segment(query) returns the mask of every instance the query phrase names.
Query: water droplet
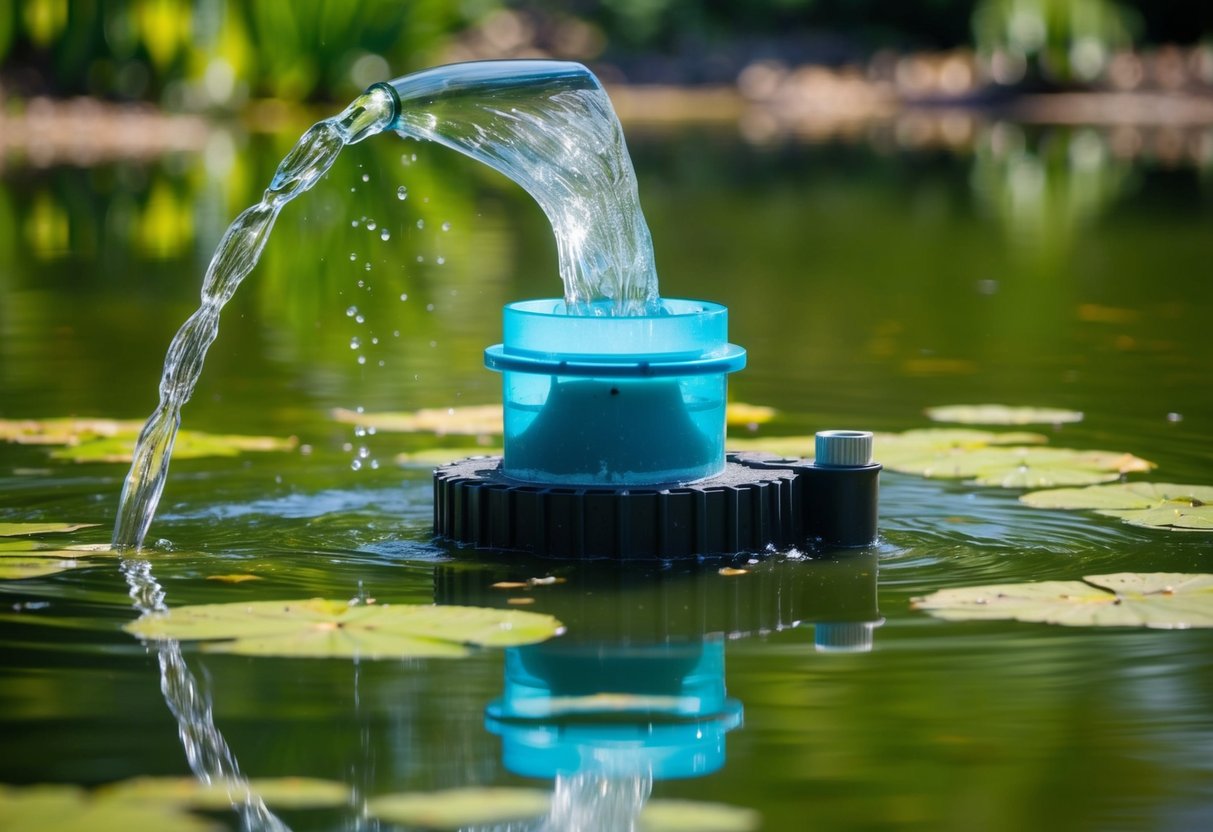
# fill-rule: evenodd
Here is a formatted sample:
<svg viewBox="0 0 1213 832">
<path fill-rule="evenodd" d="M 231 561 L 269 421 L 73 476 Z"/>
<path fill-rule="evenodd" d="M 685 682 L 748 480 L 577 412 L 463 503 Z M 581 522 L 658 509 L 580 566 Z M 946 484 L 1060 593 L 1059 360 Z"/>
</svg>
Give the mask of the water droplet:
<svg viewBox="0 0 1213 832">
<path fill-rule="evenodd" d="M 357 337 L 352 337 L 349 344 L 351 350 L 355 350 L 359 349 L 361 345 L 361 340 Z"/>
<path fill-rule="evenodd" d="M 371 262 L 367 261 L 364 266 L 364 270 L 366 271 L 370 271 L 372 267 L 372 266 Z"/>
<path fill-rule="evenodd" d="M 385 365 L 385 361 L 381 358 L 378 362 L 378 366 L 380 367 L 384 367 Z"/>
<path fill-rule="evenodd" d="M 343 443 L 342 448 L 342 452 L 351 452 L 353 448 L 352 444 L 347 442 L 348 443 Z"/>
<path fill-rule="evenodd" d="M 373 436 L 377 433 L 377 429 L 373 426 L 371 426 L 366 429 L 366 433 Z"/>
<path fill-rule="evenodd" d="M 385 228 L 381 231 L 380 235 L 381 241 L 387 241 L 390 239 L 391 235 L 389 230 Z"/>
<path fill-rule="evenodd" d="M 351 223 L 351 227 L 357 228 L 360 224 L 358 220 L 352 220 Z"/>
<path fill-rule="evenodd" d="M 363 173 L 361 177 L 361 181 L 365 183 L 370 181 L 370 179 L 369 174 L 365 173 Z"/>
<path fill-rule="evenodd" d="M 400 296 L 400 300 L 403 301 L 407 301 L 408 299 L 408 294 L 403 292 Z"/>
<path fill-rule="evenodd" d="M 360 354 L 357 359 L 357 363 L 360 365 L 365 365 L 366 361 L 366 356 Z"/>
<path fill-rule="evenodd" d="M 358 459 L 354 459 L 351 463 L 351 469 L 356 471 L 361 469 L 362 465 L 362 461 Z"/>
<path fill-rule="evenodd" d="M 438 342 L 436 340 L 432 340 L 428 343 L 431 348 L 435 348 L 438 346 Z"/>
<path fill-rule="evenodd" d="M 358 288 L 364 288 L 366 284 L 364 280 L 359 280 L 356 284 Z"/>
<path fill-rule="evenodd" d="M 1176 412 L 1169 412 L 1166 417 L 1168 422 L 1175 423 L 1181 422 L 1183 419 L 1183 414 Z"/>
<path fill-rule="evenodd" d="M 345 313 L 347 317 L 353 317 L 358 314 L 357 306 L 351 306 L 347 308 Z"/>
<path fill-rule="evenodd" d="M 366 434 L 366 429 L 361 426 L 356 426 L 354 429 L 354 435 L 357 437 L 364 437 Z"/>
<path fill-rule="evenodd" d="M 441 226 L 442 231 L 449 232 L 451 228 L 450 222 L 443 222 Z"/>
<path fill-rule="evenodd" d="M 370 455 L 369 449 L 365 446 L 360 446 L 357 453 L 359 458 L 366 459 Z"/>
<path fill-rule="evenodd" d="M 356 261 L 357 257 L 357 253 L 355 252 L 351 252 L 348 258 L 352 261 Z"/>
<path fill-rule="evenodd" d="M 425 225 L 425 223 L 424 219 L 418 219 L 416 225 L 417 229 L 424 229 Z"/>
<path fill-rule="evenodd" d="M 355 323 L 361 324 L 365 322 L 365 317 L 360 314 L 355 317 Z"/>
<path fill-rule="evenodd" d="M 366 228 L 371 231 L 377 230 L 377 223 L 373 220 L 368 220 L 366 224 Z"/>
<path fill-rule="evenodd" d="M 430 312 L 434 311 L 434 304 L 431 303 L 426 305 L 426 312 Z"/>
<path fill-rule="evenodd" d="M 394 337 L 398 338 L 400 335 L 400 331 L 398 330 L 394 330 L 393 333 L 393 337 Z"/>
<path fill-rule="evenodd" d="M 371 339 L 371 343 L 372 345 L 376 345 L 379 343 L 379 339 L 376 337 L 372 337 Z"/>
<path fill-rule="evenodd" d="M 376 459 L 372 459 L 369 464 L 372 469 L 379 469 L 379 461 Z"/>
<path fill-rule="evenodd" d="M 424 256 L 420 255 L 419 254 L 415 260 L 419 263 L 424 263 Z"/>
<path fill-rule="evenodd" d="M 442 265 L 446 262 L 444 257 L 440 256 L 436 259 L 437 266 L 438 265 Z"/>
<path fill-rule="evenodd" d="M 407 197 L 407 189 L 404 185 L 397 188 L 397 199 L 404 201 Z"/>
</svg>

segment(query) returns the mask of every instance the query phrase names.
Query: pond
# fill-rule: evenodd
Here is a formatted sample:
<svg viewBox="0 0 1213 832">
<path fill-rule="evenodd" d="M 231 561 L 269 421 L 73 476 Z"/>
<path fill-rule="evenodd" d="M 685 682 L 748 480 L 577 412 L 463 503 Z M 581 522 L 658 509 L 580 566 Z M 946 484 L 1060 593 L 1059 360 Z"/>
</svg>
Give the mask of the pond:
<svg viewBox="0 0 1213 832">
<path fill-rule="evenodd" d="M 316 189 L 284 210 L 261 264 L 228 307 L 183 427 L 215 433 L 294 437 L 286 450 L 176 460 L 150 537 L 149 568 L 170 606 L 303 598 L 490 606 L 556 614 L 568 631 L 544 648 L 472 649 L 467 657 L 364 661 L 226 655 L 184 644 L 184 664 L 121 630 L 137 617 L 116 557 L 99 553 L 60 573 L 1 582 L 0 783 L 99 786 L 140 776 L 189 776 L 190 757 L 228 750 L 249 778 L 300 776 L 342 781 L 355 791 L 351 804 L 322 810 L 274 809 L 293 830 L 394 828 L 357 809 L 363 797 L 473 786 L 557 787 L 546 767 L 566 752 L 611 776 L 573 798 L 605 830 L 635 793 L 756 809 L 763 829 L 1196 829 L 1213 823 L 1213 630 L 1062 627 L 1012 621 L 944 621 L 911 607 L 911 599 L 945 588 L 1135 572 L 1213 572 L 1213 535 L 1127 525 L 1109 517 L 1027 507 L 1012 490 L 888 471 L 882 475 L 880 544 L 865 552 L 780 552 L 667 568 L 552 563 L 460 550 L 433 541 L 430 469 L 399 462 L 400 453 L 475 446 L 476 438 L 369 431 L 333 418 L 334 410 L 402 411 L 498 403 L 499 378 L 482 367 L 482 348 L 499 340 L 502 304 L 559 293 L 554 240 L 539 207 L 499 176 L 436 146 L 382 136 L 348 149 Z M 1213 485 L 1213 282 L 1213 184 L 1209 169 L 1120 154 L 1115 134 L 1008 124 L 980 125 L 964 147 L 900 146 L 891 127 L 847 141 L 747 140 L 730 128 L 627 128 L 665 296 L 713 299 L 730 307 L 730 339 L 749 349 L 749 367 L 730 379 L 732 399 L 776 408 L 771 422 L 731 429 L 745 440 L 844 427 L 890 432 L 931 426 L 925 407 L 992 402 L 1081 410 L 1081 422 L 1037 427 L 1053 446 L 1130 453 L 1158 465 L 1134 480 Z M 253 137 L 214 127 L 201 153 L 73 167 L 7 167 L 0 185 L 0 419 L 76 416 L 141 419 L 152 410 L 165 345 L 196 304 L 203 266 L 228 220 L 254 201 L 298 130 Z M 70 448 L 0 443 L 0 522 L 59 521 L 99 525 L 39 540 L 48 544 L 108 542 L 125 464 L 72 461 Z M 630 678 L 633 696 L 682 697 L 694 719 L 619 712 L 586 728 L 574 714 L 536 722 L 501 717 L 515 695 L 624 696 L 605 687 Z M 872 650 L 815 649 L 852 624 Z M 237 829 L 236 814 L 217 811 L 210 818 Z"/>
</svg>

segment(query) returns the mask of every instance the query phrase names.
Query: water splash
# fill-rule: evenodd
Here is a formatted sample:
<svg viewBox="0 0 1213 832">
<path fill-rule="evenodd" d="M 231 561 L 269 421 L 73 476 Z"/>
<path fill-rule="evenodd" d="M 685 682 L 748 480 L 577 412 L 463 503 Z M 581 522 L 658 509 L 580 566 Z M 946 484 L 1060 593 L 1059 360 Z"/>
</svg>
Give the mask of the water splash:
<svg viewBox="0 0 1213 832">
<path fill-rule="evenodd" d="M 501 172 L 527 190 L 546 214 L 555 234 L 566 303 L 575 313 L 627 315 L 653 311 L 659 297 L 650 234 L 640 206 L 636 180 L 620 123 L 606 93 L 594 75 L 578 63 L 546 61 L 489 61 L 434 68 L 374 87 L 390 91 L 399 98 L 399 112 L 391 127 L 402 135 L 437 142 L 465 154 Z"/>
<path fill-rule="evenodd" d="M 256 265 L 281 208 L 309 189 L 328 171 L 344 147 L 383 130 L 393 114 L 393 100 L 383 90 L 375 89 L 359 97 L 340 114 L 311 126 L 282 161 L 260 201 L 240 214 L 224 233 L 204 276 L 200 307 L 178 330 L 168 350 L 159 389 L 159 404 L 142 428 L 122 493 L 112 541 L 116 549 L 138 548 L 143 542 L 163 490 L 183 405 L 188 401 L 201 373 L 207 351 L 217 336 L 221 310 Z"/>
</svg>

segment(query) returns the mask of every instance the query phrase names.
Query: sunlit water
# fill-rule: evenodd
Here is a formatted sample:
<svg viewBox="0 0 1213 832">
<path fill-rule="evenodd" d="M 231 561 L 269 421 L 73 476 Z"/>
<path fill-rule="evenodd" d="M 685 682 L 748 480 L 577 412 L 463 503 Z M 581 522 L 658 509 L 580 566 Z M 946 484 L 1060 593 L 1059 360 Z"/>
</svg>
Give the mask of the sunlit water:
<svg viewBox="0 0 1213 832">
<path fill-rule="evenodd" d="M 260 201 L 233 220 L 213 254 L 203 282 L 201 306 L 180 328 L 169 347 L 159 388 L 160 402 L 141 432 L 123 489 L 112 538 L 116 548 L 139 548 L 146 537 L 166 481 L 183 405 L 189 400 L 201 374 L 207 351 L 218 336 L 220 313 L 259 260 L 280 210 L 323 178 L 345 146 L 392 127 L 403 136 L 435 141 L 453 148 L 501 172 L 524 187 L 542 207 L 555 232 L 566 301 L 572 311 L 602 310 L 605 299 L 615 315 L 648 311 L 658 296 L 651 241 L 638 199 L 635 176 L 619 122 L 608 97 L 595 77 L 580 65 L 549 62 L 484 62 L 433 69 L 374 87 L 339 114 L 311 127 L 282 161 Z"/>
<path fill-rule="evenodd" d="M 505 656 L 490 649 L 460 661 L 355 662 L 223 656 L 183 642 L 179 654 L 191 681 L 120 628 L 136 615 L 114 558 L 99 556 L 57 576 L 1 583 L 0 783 L 99 786 L 139 775 L 192 775 L 197 756 L 182 751 L 182 715 L 202 737 L 215 729 L 245 777 L 304 775 L 341 780 L 360 797 L 330 813 L 272 809 L 296 831 L 374 828 L 361 813 L 361 797 L 479 785 L 533 787 L 553 795 L 552 818 L 631 818 L 640 797 L 722 802 L 758 810 L 765 830 L 982 829 L 996 832 L 1207 829 L 1213 819 L 1212 631 L 1097 630 L 1002 622 L 943 622 L 911 608 L 910 599 L 947 586 L 1073 578 L 1117 571 L 1213 571 L 1212 538 L 1132 527 L 1087 513 L 1029 510 L 1015 492 L 886 473 L 881 480 L 881 544 L 865 558 L 768 556 L 729 577 L 713 562 L 693 572 L 518 563 L 433 542 L 430 473 L 391 464 L 395 453 L 464 440 L 382 433 L 364 438 L 383 467 L 350 471 L 350 427 L 331 421 L 333 406 L 391 410 L 495 401 L 499 379 L 482 369 L 481 350 L 496 337 L 501 303 L 545 291 L 552 273 L 549 222 L 525 194 L 436 147 L 406 143 L 424 164 L 401 167 L 401 142 L 375 140 L 348 150 L 329 177 L 369 173 L 379 188 L 318 188 L 280 217 L 276 244 L 229 308 L 188 413 L 198 428 L 298 436 L 312 451 L 176 462 L 148 554 L 170 605 L 369 595 L 383 602 L 504 604 L 514 596 L 536 599 L 524 608 L 567 616 L 569 638 L 599 637 L 604 645 L 684 642 L 709 627 L 727 632 L 724 682 L 745 716 L 724 738 L 722 768 L 698 777 L 594 783 L 594 776 L 527 777 L 511 770 L 501 737 L 486 728 L 486 707 L 503 693 Z M 693 279 L 700 294 L 730 304 L 734 340 L 751 350 L 751 366 L 730 381 L 738 400 L 774 405 L 781 414 L 757 436 L 848 425 L 890 430 L 927 426 L 924 406 L 993 400 L 1080 408 L 1084 422 L 1045 430 L 1052 445 L 1130 451 L 1160 464 L 1145 480 L 1209 483 L 1213 462 L 1213 390 L 1208 383 L 1213 291 L 1200 268 L 1212 256 L 1213 196 L 1199 171 L 1136 167 L 1125 192 L 1079 224 L 1054 219 L 1040 238 L 998 215 L 986 158 L 834 145 L 751 146 L 727 132 L 684 131 L 632 138 L 641 180 L 668 183 L 645 191 L 668 293 Z M 116 232 L 94 253 L 54 257 L 23 243 L 0 248 L 8 264 L 0 291 L 0 400 L 5 416 L 133 415 L 167 337 L 155 322 L 179 317 L 197 298 L 180 276 L 198 268 L 188 250 L 164 260 Z M 110 522 L 123 468 L 53 459 L 44 447 L 0 445 L 0 520 Z M 113 167 L 5 175 L 0 209 L 55 206 L 87 240 L 88 223 L 119 214 L 129 191 L 99 189 Z M 872 653 L 818 653 L 813 641 L 825 616 L 842 611 L 874 624 Z M 283 149 L 255 136 L 220 206 L 252 203 Z M 355 365 L 347 341 L 375 331 L 386 369 Z M 350 214 L 383 217 L 401 211 L 390 242 L 350 225 Z M 551 573 L 567 583 L 510 592 L 491 585 Z M 348 251 L 376 253 L 374 293 L 355 286 L 365 275 Z M 177 167 L 148 167 L 149 189 L 181 184 Z M 388 277 L 380 262 L 425 253 L 427 264 Z M 1044 197 L 1067 192 L 1066 170 L 1049 163 Z M 107 526 L 57 538 L 100 543 Z M 369 318 L 361 325 L 342 314 L 353 296 Z M 180 204 L 202 216 L 198 194 L 185 189 Z M 429 259 L 435 239 L 446 245 L 441 269 Z M 0 229 L 24 242 L 29 227 L 18 222 Z M 405 234 L 421 214 L 434 234 Z M 486 251 L 509 268 L 485 274 Z M 215 579 L 236 573 L 260 578 L 236 585 Z M 1065 133 L 1051 134 L 1048 153 L 1065 149 Z M 705 245 L 700 228 L 730 228 Z M 232 811 L 216 818 L 231 829 L 244 821 Z M 120 275 L 92 263 L 129 263 Z"/>
</svg>

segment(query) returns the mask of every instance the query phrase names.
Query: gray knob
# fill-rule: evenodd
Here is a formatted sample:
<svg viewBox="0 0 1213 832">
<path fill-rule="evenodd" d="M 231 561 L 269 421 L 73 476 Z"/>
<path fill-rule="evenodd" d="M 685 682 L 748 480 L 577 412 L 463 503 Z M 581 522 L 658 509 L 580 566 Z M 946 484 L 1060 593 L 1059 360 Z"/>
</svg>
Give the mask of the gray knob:
<svg viewBox="0 0 1213 832">
<path fill-rule="evenodd" d="M 815 447 L 815 464 L 822 467 L 863 467 L 871 464 L 873 455 L 873 433 L 866 431 L 840 430 L 829 430 L 816 432 Z"/>
</svg>

